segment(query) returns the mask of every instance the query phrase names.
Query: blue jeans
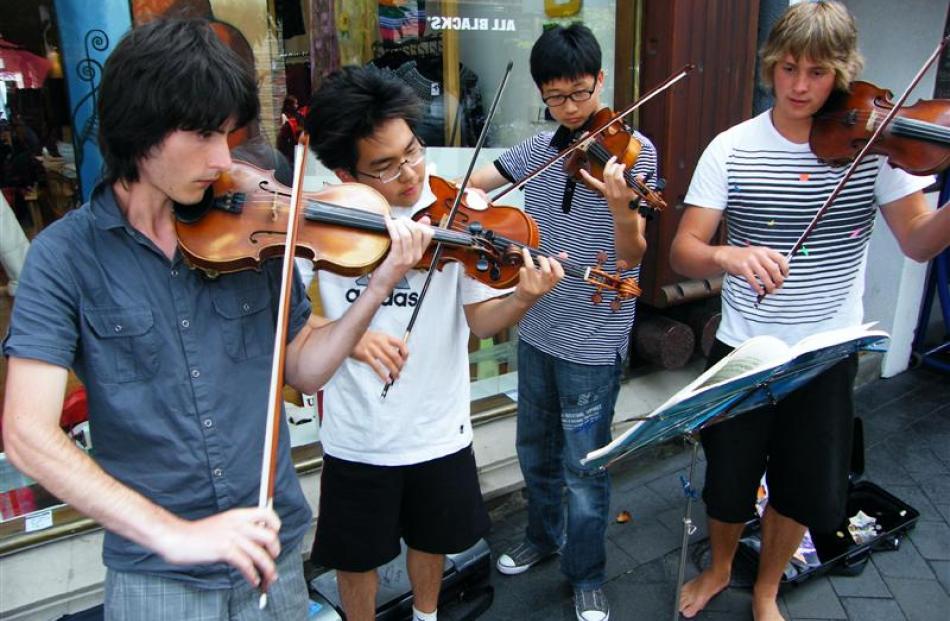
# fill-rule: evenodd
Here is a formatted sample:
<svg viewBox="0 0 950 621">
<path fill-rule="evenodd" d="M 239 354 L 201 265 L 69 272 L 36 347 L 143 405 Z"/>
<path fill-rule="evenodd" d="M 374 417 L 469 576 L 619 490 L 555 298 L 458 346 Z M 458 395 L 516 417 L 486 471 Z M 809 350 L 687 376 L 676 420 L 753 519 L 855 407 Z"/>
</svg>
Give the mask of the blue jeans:
<svg viewBox="0 0 950 621">
<path fill-rule="evenodd" d="M 521 341 L 518 352 L 518 390 L 517 453 L 527 489 L 528 513 L 527 541 L 543 553 L 562 548 L 562 571 L 575 588 L 600 588 L 605 580 L 605 535 L 609 506 L 609 476 L 606 469 L 582 466 L 579 460 L 591 451 L 611 441 L 610 428 L 618 395 L 621 363 L 618 357 L 613 365 L 585 365 L 568 362 L 546 354 Z M 566 528 L 562 500 L 565 486 L 567 490 Z"/>
</svg>

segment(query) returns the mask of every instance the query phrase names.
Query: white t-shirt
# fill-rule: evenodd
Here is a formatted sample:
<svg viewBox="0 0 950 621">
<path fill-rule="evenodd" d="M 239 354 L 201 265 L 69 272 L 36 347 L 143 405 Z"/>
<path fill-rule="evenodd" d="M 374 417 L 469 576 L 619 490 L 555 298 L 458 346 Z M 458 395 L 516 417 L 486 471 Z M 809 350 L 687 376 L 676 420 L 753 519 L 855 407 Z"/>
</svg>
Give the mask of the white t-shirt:
<svg viewBox="0 0 950 621">
<path fill-rule="evenodd" d="M 466 276 L 460 264 L 452 262 L 434 275 L 408 344 L 409 356 L 397 382 L 391 387 L 385 399 L 380 397 L 384 384 L 370 366 L 351 358 L 347 358 L 324 389 L 323 416 L 320 433 L 324 452 L 340 459 L 382 466 L 409 465 L 449 455 L 468 446 L 472 440 L 470 417 L 470 379 L 468 357 L 469 330 L 462 306 L 504 295 L 510 291 L 494 289 Z M 374 316 L 369 329 L 402 338 L 426 277 L 426 271 L 412 270 L 404 277 Z M 320 270 L 318 274 L 319 292 L 325 316 L 332 320 L 340 317 L 365 289 L 372 275 L 347 277 Z M 424 193 L 412 208 L 392 207 L 393 216 L 409 216 L 435 201 L 426 181 Z M 297 264 L 306 286 L 312 277 L 311 262 L 298 259 Z"/>
<path fill-rule="evenodd" d="M 770 334 L 792 344 L 811 333 L 858 324 L 863 320 L 862 298 L 868 246 L 878 205 L 885 205 L 930 185 L 933 177 L 916 177 L 890 166 L 882 156 L 870 156 L 863 161 L 790 264 L 790 273 L 782 287 L 755 306 L 757 295 L 743 278 L 726 274 L 722 292 L 722 320 L 716 338 L 733 347 L 756 335 Z M 820 163 L 807 145 L 790 142 L 774 128 L 769 110 L 718 135 L 707 147 L 696 168 L 685 201 L 688 205 L 723 210 L 727 228 L 727 244 L 734 246 L 768 246 L 786 255 L 848 168 Z"/>
</svg>

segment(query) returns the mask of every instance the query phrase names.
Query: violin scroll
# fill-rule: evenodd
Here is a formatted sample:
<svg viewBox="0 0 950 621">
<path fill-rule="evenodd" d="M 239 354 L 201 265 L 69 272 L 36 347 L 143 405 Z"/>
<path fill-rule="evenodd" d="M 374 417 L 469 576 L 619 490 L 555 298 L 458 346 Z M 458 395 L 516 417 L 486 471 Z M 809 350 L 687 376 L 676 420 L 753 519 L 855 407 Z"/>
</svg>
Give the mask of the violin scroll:
<svg viewBox="0 0 950 621">
<path fill-rule="evenodd" d="M 603 264 L 607 259 L 607 254 L 602 251 L 597 254 L 597 267 L 588 268 L 584 280 L 597 289 L 591 296 L 591 301 L 596 305 L 603 301 L 603 292 L 607 290 L 615 292 L 615 297 L 611 300 L 610 307 L 613 312 L 619 312 L 623 300 L 641 296 L 641 290 L 636 279 L 632 277 L 623 278 L 621 274 L 629 268 L 627 262 L 622 260 L 617 262 L 617 271 L 614 275 L 603 269 Z"/>
</svg>

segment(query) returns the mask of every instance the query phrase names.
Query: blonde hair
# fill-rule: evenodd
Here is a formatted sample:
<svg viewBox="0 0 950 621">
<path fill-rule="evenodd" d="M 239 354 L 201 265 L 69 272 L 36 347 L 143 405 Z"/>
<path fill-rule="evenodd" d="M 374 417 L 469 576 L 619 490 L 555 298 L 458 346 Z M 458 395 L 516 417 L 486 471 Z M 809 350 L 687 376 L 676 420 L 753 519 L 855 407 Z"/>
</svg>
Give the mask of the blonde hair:
<svg viewBox="0 0 950 621">
<path fill-rule="evenodd" d="M 799 3 L 790 7 L 774 25 L 765 44 L 760 51 L 760 80 L 770 90 L 773 85 L 773 74 L 775 66 L 785 58 L 786 54 L 791 54 L 797 61 L 804 57 L 835 72 L 835 89 L 846 90 L 863 68 L 863 59 L 857 48 L 857 31 L 853 18 L 840 2 L 828 0 Z"/>
</svg>

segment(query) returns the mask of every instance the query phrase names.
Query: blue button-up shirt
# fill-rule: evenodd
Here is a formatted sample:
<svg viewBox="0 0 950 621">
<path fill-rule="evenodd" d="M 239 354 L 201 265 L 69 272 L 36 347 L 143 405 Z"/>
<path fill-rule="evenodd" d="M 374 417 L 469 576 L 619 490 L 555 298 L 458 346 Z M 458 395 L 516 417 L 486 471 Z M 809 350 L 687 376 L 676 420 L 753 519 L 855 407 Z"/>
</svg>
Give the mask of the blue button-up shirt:
<svg viewBox="0 0 950 621">
<path fill-rule="evenodd" d="M 178 253 L 172 262 L 147 238 L 131 226 L 117 206 L 111 187 L 99 186 L 88 203 L 47 228 L 33 242 L 26 261 L 3 350 L 5 355 L 38 360 L 74 370 L 86 386 L 95 460 L 114 477 L 180 517 L 194 520 L 233 508 L 257 505 L 272 354 L 280 283 L 280 261 L 268 261 L 261 271 L 245 271 L 211 279 L 184 264 Z M 242 578 L 225 565 L 173 566 L 149 550 L 110 532 L 106 534 L 103 553 L 104 564 L 116 570 L 159 573 L 213 588 L 225 588 Z M 282 522 L 280 537 L 284 550 L 300 542 L 312 518 L 291 461 L 288 425 L 282 417 L 274 506 Z M 306 322 L 311 310 L 299 278 L 295 279 L 289 334 L 291 340 Z"/>
</svg>

